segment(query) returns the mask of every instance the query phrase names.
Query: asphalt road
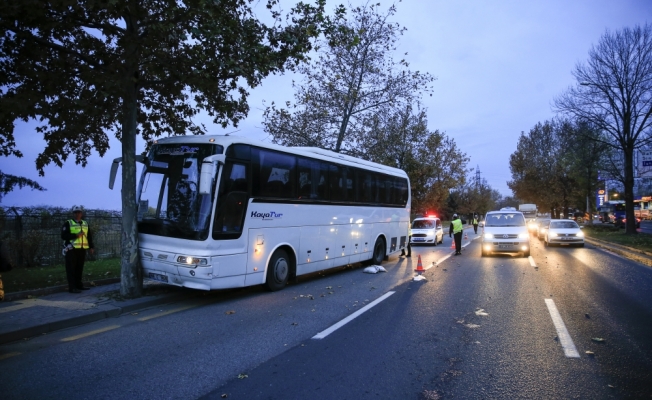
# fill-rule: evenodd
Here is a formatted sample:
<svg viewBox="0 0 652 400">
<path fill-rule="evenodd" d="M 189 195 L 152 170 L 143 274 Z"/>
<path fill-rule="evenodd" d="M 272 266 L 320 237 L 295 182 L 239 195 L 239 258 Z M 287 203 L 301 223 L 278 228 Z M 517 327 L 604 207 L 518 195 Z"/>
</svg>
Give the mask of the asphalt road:
<svg viewBox="0 0 652 400">
<path fill-rule="evenodd" d="M 652 269 L 595 248 L 544 248 L 535 238 L 531 259 L 518 257 L 480 257 L 479 241 L 470 242 L 460 257 L 450 257 L 450 238 L 441 247 L 413 247 L 413 259 L 397 258 L 383 264 L 389 272 L 372 275 L 362 273 L 362 268 L 342 269 L 312 276 L 273 294 L 258 288 L 207 293 L 204 297 L 49 334 L 29 341 L 0 346 L 2 377 L 0 387 L 3 399 L 86 398 L 169 398 L 290 399 L 308 399 L 573 398 L 651 398 L 652 386 Z M 311 338 L 384 295 L 384 300 L 320 340 Z M 559 333 L 549 310 L 552 302 L 569 334 Z M 420 253 L 427 281 L 411 281 Z M 564 350 L 572 350 L 565 339 L 571 340 L 579 357 L 568 357 Z"/>
</svg>

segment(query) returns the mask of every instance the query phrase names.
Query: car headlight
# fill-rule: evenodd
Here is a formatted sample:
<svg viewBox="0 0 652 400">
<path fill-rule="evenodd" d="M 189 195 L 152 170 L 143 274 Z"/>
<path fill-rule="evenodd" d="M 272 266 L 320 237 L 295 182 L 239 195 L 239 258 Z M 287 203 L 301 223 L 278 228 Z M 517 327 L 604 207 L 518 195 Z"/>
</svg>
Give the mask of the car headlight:
<svg viewBox="0 0 652 400">
<path fill-rule="evenodd" d="M 190 265 L 207 265 L 208 263 L 206 258 L 201 258 L 189 256 L 180 256 L 177 258 L 177 262 L 180 263 Z"/>
<path fill-rule="evenodd" d="M 549 237 L 557 237 L 558 235 L 558 234 L 554 232 L 550 232 L 548 233 Z"/>
<path fill-rule="evenodd" d="M 576 236 L 579 237 L 584 237 L 584 233 L 582 232 L 578 232 Z"/>
<path fill-rule="evenodd" d="M 529 234 L 527 233 L 522 233 L 518 235 L 518 238 L 521 239 L 529 239 Z"/>
<path fill-rule="evenodd" d="M 491 239 L 493 238 L 493 234 L 489 233 L 485 233 L 484 236 L 485 239 Z"/>
</svg>

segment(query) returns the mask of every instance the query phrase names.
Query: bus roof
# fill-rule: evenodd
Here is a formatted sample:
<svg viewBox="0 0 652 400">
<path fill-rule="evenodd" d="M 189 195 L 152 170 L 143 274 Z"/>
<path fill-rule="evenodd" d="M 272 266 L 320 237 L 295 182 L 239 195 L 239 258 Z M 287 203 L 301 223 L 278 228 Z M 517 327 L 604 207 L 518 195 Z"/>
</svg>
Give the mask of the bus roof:
<svg viewBox="0 0 652 400">
<path fill-rule="evenodd" d="M 290 147 L 254 140 L 240 136 L 233 136 L 228 135 L 186 135 L 169 137 L 156 140 L 154 143 L 164 144 L 169 143 L 202 143 L 206 144 L 211 143 L 219 144 L 225 147 L 225 148 L 233 144 L 247 144 L 258 147 L 287 152 L 308 157 L 320 159 L 326 161 L 331 161 L 346 165 L 358 167 L 364 166 L 367 169 L 373 169 L 398 176 L 407 177 L 406 172 L 400 169 L 369 161 L 343 154 L 315 147 Z"/>
</svg>

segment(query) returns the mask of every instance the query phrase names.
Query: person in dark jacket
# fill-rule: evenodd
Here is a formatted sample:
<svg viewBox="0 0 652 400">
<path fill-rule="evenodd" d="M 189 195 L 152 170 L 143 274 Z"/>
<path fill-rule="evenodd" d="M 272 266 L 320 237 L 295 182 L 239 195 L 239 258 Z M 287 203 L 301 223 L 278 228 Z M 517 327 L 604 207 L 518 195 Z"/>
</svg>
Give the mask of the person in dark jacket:
<svg viewBox="0 0 652 400">
<path fill-rule="evenodd" d="M 451 223 L 449 231 L 449 237 L 454 236 L 455 246 L 456 250 L 454 255 L 461 255 L 461 246 L 463 227 L 462 221 L 460 219 L 457 214 L 454 214 Z"/>
<path fill-rule="evenodd" d="M 82 219 L 82 209 L 76 205 L 73 209 L 73 218 L 65 222 L 62 227 L 61 237 L 64 242 L 64 246 L 66 273 L 70 293 L 79 293 L 83 290 L 91 289 L 82 285 L 82 278 L 87 249 L 92 255 L 94 252 L 94 247 L 92 233 L 87 222 Z"/>
</svg>

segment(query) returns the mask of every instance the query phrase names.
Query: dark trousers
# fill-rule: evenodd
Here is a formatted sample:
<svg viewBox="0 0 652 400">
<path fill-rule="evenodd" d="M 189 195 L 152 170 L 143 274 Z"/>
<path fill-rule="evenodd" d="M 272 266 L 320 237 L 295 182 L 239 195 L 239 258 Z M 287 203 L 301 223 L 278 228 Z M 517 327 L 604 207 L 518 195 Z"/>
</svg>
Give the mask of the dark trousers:
<svg viewBox="0 0 652 400">
<path fill-rule="evenodd" d="M 407 245 L 407 256 L 410 256 L 411 258 L 411 236 L 412 235 L 408 236 Z M 405 255 L 405 249 L 403 249 L 401 255 Z"/>
<path fill-rule="evenodd" d="M 478 224 L 473 224 L 474 232 L 476 235 L 477 233 Z"/>
<path fill-rule="evenodd" d="M 85 261 L 86 251 L 85 249 L 72 249 L 67 252 L 65 257 L 66 273 L 69 289 L 80 288 L 82 287 L 82 279 L 83 269 Z"/>
<path fill-rule="evenodd" d="M 462 233 L 463 232 L 457 232 L 459 233 L 454 233 L 454 239 L 456 251 L 456 253 L 460 254 L 461 252 Z"/>
</svg>

